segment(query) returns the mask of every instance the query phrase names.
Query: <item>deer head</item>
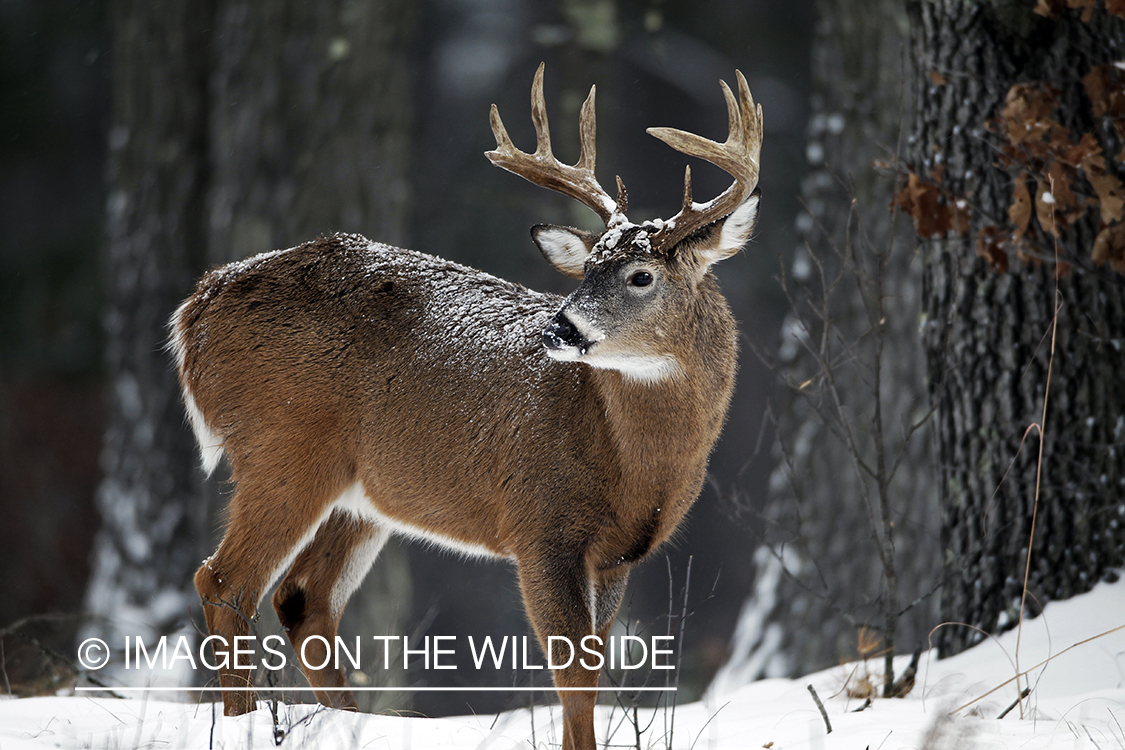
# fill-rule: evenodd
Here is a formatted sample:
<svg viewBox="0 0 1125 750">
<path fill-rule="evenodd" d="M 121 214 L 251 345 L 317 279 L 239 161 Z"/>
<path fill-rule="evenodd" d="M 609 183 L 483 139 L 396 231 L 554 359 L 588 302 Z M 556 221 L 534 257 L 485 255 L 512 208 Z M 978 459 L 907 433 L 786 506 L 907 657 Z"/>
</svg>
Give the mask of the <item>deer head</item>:
<svg viewBox="0 0 1125 750">
<path fill-rule="evenodd" d="M 569 227 L 538 225 L 531 230 L 535 242 L 548 261 L 563 274 L 582 281 L 542 333 L 550 357 L 618 371 L 631 380 L 654 382 L 683 374 L 675 352 L 675 337 L 688 333 L 671 329 L 684 317 L 677 312 L 691 305 L 695 291 L 713 264 L 740 251 L 756 224 L 760 192 L 757 187 L 762 130 L 761 108 L 754 103 L 744 76 L 737 72 L 739 98 L 721 81 L 728 108 L 729 134 L 724 144 L 673 128 L 651 128 L 647 131 L 680 152 L 712 162 L 736 178 L 726 191 L 703 205 L 693 202 L 690 166 L 686 168 L 682 208 L 674 217 L 635 223 L 628 218 L 627 191 L 618 175 L 616 201 L 595 180 L 595 90 L 593 86 L 580 111 L 580 158 L 574 166 L 563 165 L 553 156 L 543 93 L 543 64 L 535 74 L 531 98 L 537 144 L 534 153 L 519 152 L 508 135 L 494 104 L 489 117 L 498 147 L 485 154 L 493 163 L 540 186 L 566 194 L 597 212 L 607 227 L 600 235 Z"/>
</svg>

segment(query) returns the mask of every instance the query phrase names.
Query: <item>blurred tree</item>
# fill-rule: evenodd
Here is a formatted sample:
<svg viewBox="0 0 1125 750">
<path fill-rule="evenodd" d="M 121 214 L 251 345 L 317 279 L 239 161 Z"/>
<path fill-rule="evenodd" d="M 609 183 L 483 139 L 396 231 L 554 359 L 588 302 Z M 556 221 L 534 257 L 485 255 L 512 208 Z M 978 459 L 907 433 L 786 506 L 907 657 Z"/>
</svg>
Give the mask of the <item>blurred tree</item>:
<svg viewBox="0 0 1125 750">
<path fill-rule="evenodd" d="M 194 278 L 208 265 L 306 241 L 326 230 L 363 231 L 398 244 L 406 238 L 411 81 L 401 59 L 410 43 L 413 11 L 409 1 L 352 2 L 169 2 L 158 5 L 120 0 L 111 4 L 113 91 L 105 314 L 110 401 L 98 502 L 103 518 L 87 595 L 91 631 L 118 645 L 125 635 L 152 637 L 186 627 L 188 608 L 198 609 L 191 575 L 213 546 L 211 520 L 215 497 L 204 489 L 169 360 L 162 348 L 168 315 L 189 292 Z M 408 609 L 409 584 L 403 557 L 389 548 L 376 583 L 351 603 L 376 627 L 386 627 Z M 369 612 L 380 599 L 379 618 Z"/>
<path fill-rule="evenodd" d="M 118 647 L 126 635 L 150 638 L 184 627 L 189 605 L 192 569 L 204 555 L 208 518 L 190 434 L 186 431 L 173 371 L 162 348 L 167 318 L 206 258 L 207 114 L 206 100 L 208 5 L 173 1 L 157 9 L 145 3 L 121 1 L 110 5 L 113 56 L 107 244 L 104 257 L 106 365 L 110 380 L 107 422 L 102 454 L 103 479 L 96 498 L 102 517 L 87 592 L 88 630 Z"/>
<path fill-rule="evenodd" d="M 921 291 L 918 262 L 903 234 L 908 225 L 888 212 L 895 185 L 892 170 L 873 168 L 876 160 L 892 164 L 900 142 L 909 95 L 904 45 L 907 16 L 900 0 L 821 0 L 813 50 L 814 88 L 806 151 L 810 169 L 800 189 L 806 211 L 797 218 L 803 241 L 783 282 L 790 300 L 776 369 L 782 382 L 776 405 L 777 444 L 754 589 L 745 604 L 732 643 L 730 659 L 715 681 L 718 691 L 759 677 L 801 674 L 857 655 L 861 626 L 870 627 L 884 643 L 906 642 L 908 650 L 923 642 L 937 605 L 932 596 L 937 560 L 938 514 L 924 431 L 911 427 L 925 418 L 924 356 L 917 335 Z"/>
</svg>

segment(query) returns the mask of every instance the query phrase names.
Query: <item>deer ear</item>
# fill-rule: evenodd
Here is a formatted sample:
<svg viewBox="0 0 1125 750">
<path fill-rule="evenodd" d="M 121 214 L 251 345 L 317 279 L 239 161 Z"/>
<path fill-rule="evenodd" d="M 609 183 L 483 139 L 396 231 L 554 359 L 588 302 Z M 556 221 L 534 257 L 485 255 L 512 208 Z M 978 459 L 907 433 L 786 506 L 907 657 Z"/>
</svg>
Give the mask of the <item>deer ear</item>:
<svg viewBox="0 0 1125 750">
<path fill-rule="evenodd" d="M 706 268 L 715 263 L 730 257 L 742 249 L 756 226 L 760 196 L 760 189 L 755 189 L 745 201 L 726 217 L 716 222 L 704 241 L 692 248 L 696 255 Z"/>
<path fill-rule="evenodd" d="M 532 228 L 532 237 L 542 253 L 553 266 L 562 273 L 573 278 L 580 279 L 584 278 L 584 264 L 597 240 L 599 235 L 572 228 L 552 225 L 537 225 Z"/>
</svg>

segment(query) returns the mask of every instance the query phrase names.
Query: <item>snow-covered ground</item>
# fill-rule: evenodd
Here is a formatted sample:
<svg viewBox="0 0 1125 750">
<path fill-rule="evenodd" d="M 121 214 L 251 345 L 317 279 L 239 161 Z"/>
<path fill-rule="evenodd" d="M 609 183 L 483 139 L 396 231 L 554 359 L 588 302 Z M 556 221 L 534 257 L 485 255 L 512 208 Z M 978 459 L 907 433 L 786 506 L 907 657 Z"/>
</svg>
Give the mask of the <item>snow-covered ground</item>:
<svg viewBox="0 0 1125 750">
<path fill-rule="evenodd" d="M 825 748 L 887 750 L 898 748 L 999 748 L 1017 750 L 1048 748 L 1125 749 L 1125 584 L 1122 580 L 1066 602 L 1050 604 L 1043 616 L 1025 623 L 1017 655 L 1015 631 L 944 662 L 922 657 L 913 691 L 904 699 L 878 699 L 859 713 L 863 700 L 848 697 L 846 687 L 866 667 L 848 664 L 796 680 L 765 680 L 703 701 L 640 716 L 642 724 L 652 721 L 640 738 L 641 748 L 688 748 Z M 140 698 L 130 700 L 75 696 L 0 700 L 0 750 L 35 748 L 275 748 L 275 721 L 266 707 L 243 717 L 225 718 L 209 704 L 198 705 Z M 277 723 L 285 732 L 280 748 L 553 748 L 561 743 L 560 712 L 550 707 L 486 716 L 433 719 L 351 714 L 302 705 L 281 706 Z M 598 708 L 598 739 L 615 747 L 637 747 L 635 727 L 609 706 Z M 1002 719 L 996 718 L 1016 700 L 1016 659 L 1032 689 L 1029 697 Z M 810 683 L 823 700 L 833 730 L 830 735 L 808 689 Z"/>
</svg>

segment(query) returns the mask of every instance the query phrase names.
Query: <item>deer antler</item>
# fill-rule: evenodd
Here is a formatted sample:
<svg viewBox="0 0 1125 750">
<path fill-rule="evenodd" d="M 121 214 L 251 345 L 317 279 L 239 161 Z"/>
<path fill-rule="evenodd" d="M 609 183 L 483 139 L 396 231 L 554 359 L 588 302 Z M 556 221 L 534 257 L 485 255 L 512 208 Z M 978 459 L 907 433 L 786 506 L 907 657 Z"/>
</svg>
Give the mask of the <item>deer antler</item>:
<svg viewBox="0 0 1125 750">
<path fill-rule="evenodd" d="M 580 130 L 581 152 L 578 162 L 572 166 L 562 164 L 553 156 L 543 93 L 543 78 L 544 64 L 541 63 L 534 77 L 531 96 L 532 116 L 536 132 L 537 143 L 535 152 L 530 154 L 516 149 L 506 131 L 494 103 L 491 108 L 490 122 L 497 144 L 496 149 L 485 154 L 493 164 L 522 177 L 537 185 L 562 193 L 577 200 L 595 211 L 608 227 L 625 220 L 627 205 L 626 192 L 619 176 L 617 180 L 618 196 L 614 202 L 597 181 L 594 174 L 595 156 L 595 87 L 591 87 L 590 93 L 582 106 L 580 116 Z"/>
<path fill-rule="evenodd" d="M 759 157 L 763 131 L 761 106 L 754 103 L 744 76 L 736 70 L 739 92 L 739 102 L 735 100 L 733 93 L 724 81 L 720 81 L 728 109 L 729 132 L 727 140 L 721 144 L 691 133 L 671 128 L 650 128 L 646 131 L 682 153 L 701 158 L 723 169 L 735 178 L 735 182 L 724 192 L 705 204 L 693 203 L 690 167 L 686 168 L 682 208 L 675 216 L 664 222 L 662 230 L 651 238 L 655 250 L 670 248 L 699 229 L 730 214 L 748 197 L 757 185 L 759 172 Z"/>
</svg>

